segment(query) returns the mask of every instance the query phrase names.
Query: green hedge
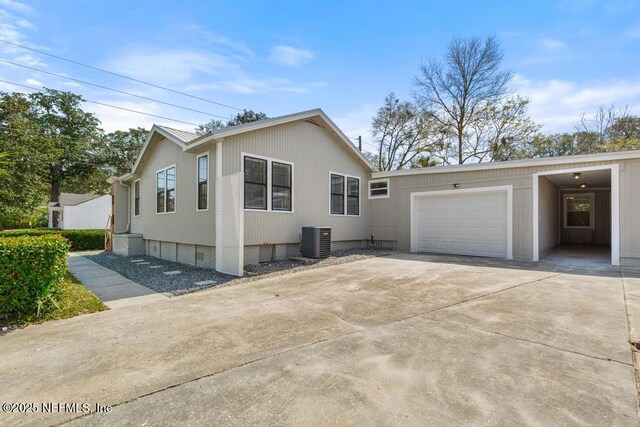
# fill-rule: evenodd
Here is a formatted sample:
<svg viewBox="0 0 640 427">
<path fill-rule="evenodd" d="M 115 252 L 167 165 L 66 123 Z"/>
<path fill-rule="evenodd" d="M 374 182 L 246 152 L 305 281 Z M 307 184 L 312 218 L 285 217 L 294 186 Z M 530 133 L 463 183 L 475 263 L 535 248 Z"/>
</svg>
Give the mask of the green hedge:
<svg viewBox="0 0 640 427">
<path fill-rule="evenodd" d="M 67 256 L 69 249 L 69 243 L 59 235 L 9 237 L 0 239 L 0 319 L 18 320 L 42 315 L 54 307 L 56 295 L 60 292 L 60 287 L 64 279 L 67 266 Z"/>
<path fill-rule="evenodd" d="M 25 229 L 21 230 L 6 230 L 0 232 L 0 237 L 36 236 L 49 235 L 51 234 L 60 235 L 68 240 L 71 246 L 71 251 L 96 250 L 100 250 L 104 249 L 104 230 L 46 230 Z"/>
</svg>

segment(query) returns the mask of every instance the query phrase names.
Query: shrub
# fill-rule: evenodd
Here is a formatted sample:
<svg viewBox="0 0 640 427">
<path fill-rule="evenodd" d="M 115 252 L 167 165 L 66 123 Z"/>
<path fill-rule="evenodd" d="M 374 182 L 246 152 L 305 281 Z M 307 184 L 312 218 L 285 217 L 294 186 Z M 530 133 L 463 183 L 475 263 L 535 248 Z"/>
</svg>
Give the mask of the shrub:
<svg viewBox="0 0 640 427">
<path fill-rule="evenodd" d="M 68 240 L 71 246 L 71 251 L 94 250 L 99 250 L 104 249 L 104 230 L 53 230 L 49 229 L 41 230 L 28 230 L 7 230 L 0 232 L 0 237 L 36 236 L 51 235 L 51 234 L 60 235 Z"/>
<path fill-rule="evenodd" d="M 68 241 L 58 235 L 46 235 L 44 236 L 32 236 L 10 237 L 0 239 L 0 319 L 22 319 L 43 314 L 55 307 L 55 298 L 65 277 L 69 247 Z"/>
</svg>

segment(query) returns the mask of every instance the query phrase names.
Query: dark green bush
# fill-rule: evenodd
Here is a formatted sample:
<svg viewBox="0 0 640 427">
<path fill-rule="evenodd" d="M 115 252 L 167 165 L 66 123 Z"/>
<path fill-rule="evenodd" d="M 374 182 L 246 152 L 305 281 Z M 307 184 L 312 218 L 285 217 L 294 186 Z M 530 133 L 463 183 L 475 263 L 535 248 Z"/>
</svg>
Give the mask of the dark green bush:
<svg viewBox="0 0 640 427">
<path fill-rule="evenodd" d="M 25 230 L 7 230 L 0 232 L 0 237 L 36 236 L 48 235 L 52 234 L 59 235 L 67 239 L 70 243 L 72 251 L 95 250 L 99 250 L 104 249 L 104 230 L 52 230 L 48 229 L 42 230 L 27 229 Z"/>
<path fill-rule="evenodd" d="M 56 296 L 64 279 L 67 266 L 67 256 L 69 249 L 68 241 L 58 235 L 48 235 L 44 236 L 32 236 L 8 237 L 0 239 L 0 319 L 7 320 L 19 320 L 34 316 L 38 317 L 51 309 L 55 304 Z"/>
</svg>

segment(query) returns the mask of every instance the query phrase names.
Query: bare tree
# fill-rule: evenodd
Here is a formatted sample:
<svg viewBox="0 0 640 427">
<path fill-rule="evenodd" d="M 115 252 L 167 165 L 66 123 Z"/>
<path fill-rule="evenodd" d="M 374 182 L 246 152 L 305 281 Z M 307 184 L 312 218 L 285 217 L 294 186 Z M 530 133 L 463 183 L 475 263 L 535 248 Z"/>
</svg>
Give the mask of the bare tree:
<svg viewBox="0 0 640 427">
<path fill-rule="evenodd" d="M 583 144 L 579 144 L 578 151 L 581 154 L 589 154 L 598 152 L 604 150 L 604 145 L 608 142 L 610 135 L 608 135 L 609 131 L 614 123 L 623 118 L 630 116 L 630 112 L 628 107 L 618 109 L 613 105 L 606 107 L 600 105 L 594 114 L 583 114 L 580 120 L 576 125 L 576 135 L 581 136 L 580 140 Z"/>
<path fill-rule="evenodd" d="M 418 75 L 415 80 L 414 96 L 419 105 L 437 121 L 450 139 L 442 156 L 444 164 L 456 161 L 459 165 L 472 158 L 478 161 L 479 153 L 486 150 L 486 141 L 471 142 L 469 138 L 478 138 L 471 128 L 488 106 L 498 104 L 508 94 L 508 84 L 513 75 L 511 71 L 501 68 L 503 53 L 496 38 L 492 36 L 483 40 L 477 37 L 466 39 L 455 39 L 450 43 L 442 61 L 432 60 L 420 66 Z"/>
<path fill-rule="evenodd" d="M 374 142 L 378 148 L 378 152 L 373 155 L 372 159 L 377 168 L 382 171 L 427 166 L 432 164 L 429 159 L 431 151 L 440 146 L 438 140 L 433 131 L 434 121 L 427 115 L 422 113 L 414 104 L 406 101 L 402 102 L 392 93 L 385 98 L 384 104 L 378 111 L 372 123 Z"/>
</svg>

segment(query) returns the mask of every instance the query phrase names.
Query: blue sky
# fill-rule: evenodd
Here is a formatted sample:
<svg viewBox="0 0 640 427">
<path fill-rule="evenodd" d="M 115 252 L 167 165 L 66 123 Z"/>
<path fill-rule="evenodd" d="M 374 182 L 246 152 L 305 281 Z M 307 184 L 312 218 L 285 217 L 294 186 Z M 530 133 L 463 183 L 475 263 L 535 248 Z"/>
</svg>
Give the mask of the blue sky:
<svg viewBox="0 0 640 427">
<path fill-rule="evenodd" d="M 625 0 L 504 1 L 484 2 L 475 1 L 317 2 L 281 1 L 258 2 L 130 1 L 34 1 L 0 0 L 0 38 L 241 108 L 260 110 L 275 116 L 321 106 L 348 135 L 371 140 L 368 131 L 371 118 L 389 91 L 409 100 L 412 82 L 420 62 L 441 55 L 451 37 L 497 35 L 505 51 L 504 65 L 515 72 L 513 90 L 531 99 L 530 113 L 548 132 L 571 131 L 578 118 L 602 105 L 627 106 L 640 115 L 640 2 Z M 113 77 L 0 43 L 0 58 L 228 117 L 235 111 Z M 197 123 L 209 121 L 207 116 L 165 106 L 0 63 L 0 78 L 19 83 L 74 91 L 90 99 Z M 151 125 L 155 121 L 186 129 L 193 127 L 89 104 L 85 107 L 99 115 L 106 130 Z M 12 90 L 16 87 L 0 83 L 0 90 Z"/>
</svg>

